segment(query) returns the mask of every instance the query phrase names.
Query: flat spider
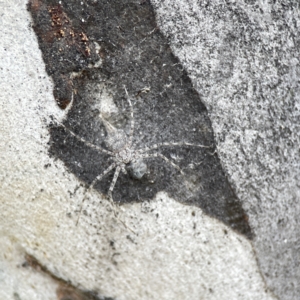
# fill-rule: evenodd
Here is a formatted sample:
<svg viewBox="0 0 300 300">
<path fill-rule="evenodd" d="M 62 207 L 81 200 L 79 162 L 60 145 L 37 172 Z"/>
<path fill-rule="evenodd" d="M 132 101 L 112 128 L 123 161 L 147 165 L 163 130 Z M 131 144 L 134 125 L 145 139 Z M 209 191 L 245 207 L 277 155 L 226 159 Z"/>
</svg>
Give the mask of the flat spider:
<svg viewBox="0 0 300 300">
<path fill-rule="evenodd" d="M 131 120 L 129 136 L 122 130 L 117 129 L 103 118 L 102 118 L 108 134 L 108 143 L 110 146 L 111 150 L 108 150 L 96 145 L 92 144 L 76 134 L 64 125 L 60 124 L 63 127 L 74 137 L 88 146 L 100 152 L 110 155 L 113 161 L 110 166 L 97 176 L 88 187 L 87 192 L 91 190 L 97 182 L 101 180 L 108 173 L 115 169 L 115 172 L 109 188 L 108 195 L 110 201 L 113 205 L 113 199 L 112 194 L 119 175 L 121 171 L 125 174 L 127 174 L 126 165 L 135 165 L 140 163 L 144 159 L 156 157 L 162 159 L 176 169 L 182 174 L 184 174 L 180 167 L 158 151 L 152 152 L 159 148 L 164 147 L 185 146 L 190 147 L 211 148 L 211 146 L 207 146 L 183 142 L 182 143 L 174 142 L 167 142 L 155 144 L 151 146 L 140 149 L 135 149 L 132 144 L 134 132 L 134 118 L 133 107 L 126 88 L 124 85 L 124 87 L 130 108 Z M 79 215 L 80 215 L 85 198 L 84 196 Z M 137 178 L 140 178 L 145 174 L 142 172 Z M 77 222 L 78 224 L 79 216 Z"/>
</svg>

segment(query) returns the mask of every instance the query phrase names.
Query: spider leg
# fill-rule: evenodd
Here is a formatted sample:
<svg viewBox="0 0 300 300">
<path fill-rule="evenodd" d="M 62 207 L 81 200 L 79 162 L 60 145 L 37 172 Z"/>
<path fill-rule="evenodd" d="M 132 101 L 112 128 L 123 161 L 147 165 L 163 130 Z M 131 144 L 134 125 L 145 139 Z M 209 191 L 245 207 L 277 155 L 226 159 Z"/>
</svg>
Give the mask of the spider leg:
<svg viewBox="0 0 300 300">
<path fill-rule="evenodd" d="M 76 225 L 77 227 L 82 210 L 84 201 L 85 201 L 87 193 L 92 189 L 97 181 L 99 181 L 99 180 L 113 169 L 116 167 L 116 163 L 112 163 L 109 167 L 96 177 L 92 182 L 86 191 L 85 195 L 82 201 L 79 213 L 78 219 L 77 220 Z"/>
<path fill-rule="evenodd" d="M 150 154 L 144 154 L 140 156 L 143 158 L 159 157 L 161 158 L 167 162 L 169 164 L 175 168 L 179 171 L 180 171 L 180 173 L 184 175 L 184 173 L 180 167 L 167 158 L 167 157 L 160 153 L 154 153 Z"/>
<path fill-rule="evenodd" d="M 114 174 L 114 176 L 109 189 L 108 195 L 112 204 L 114 209 L 114 204 L 112 200 L 113 200 L 112 196 L 112 192 L 117 181 L 120 171 L 124 169 L 125 171 L 124 165 L 118 165 Z M 123 221 L 119 218 L 118 217 L 116 211 L 114 210 L 115 217 L 123 224 L 125 228 L 129 229 L 132 233 L 136 234 L 134 230 L 130 227 Z"/>
<path fill-rule="evenodd" d="M 131 118 L 131 125 L 129 138 L 129 142 L 128 143 L 130 148 L 132 144 L 132 142 L 134 131 L 134 118 L 133 107 L 130 99 L 125 85 L 124 86 L 124 87 L 127 97 L 128 102 L 130 106 Z"/>
<path fill-rule="evenodd" d="M 120 165 L 118 165 L 114 174 L 114 176 L 109 189 L 108 195 L 112 203 L 112 192 L 114 188 L 120 172 L 122 168 Z"/>
<path fill-rule="evenodd" d="M 162 143 L 154 144 L 153 146 L 138 150 L 139 153 L 143 153 L 160 148 L 160 147 L 164 147 L 181 146 L 197 147 L 204 148 L 210 148 L 213 146 L 208 146 L 197 144 L 188 143 L 184 142 L 182 143 L 176 142 L 171 143 L 166 142 Z"/>
<path fill-rule="evenodd" d="M 124 166 L 123 164 L 121 168 L 123 173 L 126 174 L 127 174 L 127 172 L 125 168 L 125 164 Z"/>
<path fill-rule="evenodd" d="M 57 123 L 61 126 L 68 132 L 77 139 L 90 147 L 104 153 L 108 154 L 113 155 L 113 152 L 107 150 L 102 148 L 87 141 L 83 138 L 74 133 L 74 132 L 61 123 L 59 122 Z"/>
</svg>

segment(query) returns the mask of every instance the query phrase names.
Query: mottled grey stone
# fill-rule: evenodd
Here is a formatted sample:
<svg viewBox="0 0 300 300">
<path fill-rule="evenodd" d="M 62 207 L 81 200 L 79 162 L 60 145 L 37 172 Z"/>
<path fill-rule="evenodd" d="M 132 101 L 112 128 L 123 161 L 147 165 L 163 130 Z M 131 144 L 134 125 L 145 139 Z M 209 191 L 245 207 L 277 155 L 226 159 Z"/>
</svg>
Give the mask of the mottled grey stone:
<svg viewBox="0 0 300 300">
<path fill-rule="evenodd" d="M 77 1 L 57 3 L 51 0 L 31 0 L 27 6 L 31 14 L 48 75 L 53 79 L 55 85 L 53 94 L 61 108 L 68 108 L 67 116 L 62 127 L 54 118 L 51 127 L 50 155 L 63 161 L 67 168 L 86 184 L 107 195 L 111 182 L 116 182 L 112 192 L 112 199 L 120 204 L 130 202 L 150 200 L 160 191 L 164 191 L 182 203 L 201 207 L 205 213 L 216 218 L 250 238 L 253 238 L 248 222 L 248 218 L 229 183 L 220 163 L 215 147 L 213 130 L 205 107 L 180 62 L 173 54 L 166 39 L 157 27 L 154 12 L 149 2 L 136 0 L 83 2 Z M 149 149 L 160 143 L 177 143 L 177 146 L 160 147 L 148 152 L 150 156 L 158 153 L 163 156 L 143 158 L 148 170 L 141 178 L 130 176 L 130 159 L 127 163 L 128 173 L 124 164 L 119 174 L 110 168 L 116 156 L 124 150 L 132 153 L 137 150 Z M 127 97 L 131 97 L 133 109 L 134 129 L 132 139 L 133 143 L 129 147 L 131 115 Z M 113 152 L 109 153 L 97 150 L 94 145 Z M 68 94 L 68 86 L 72 87 L 72 96 Z M 101 179 L 94 181 L 100 174 L 105 174 Z M 202 146 L 185 146 L 186 143 Z M 124 87 L 129 91 L 127 96 Z"/>
<path fill-rule="evenodd" d="M 209 112 L 213 127 L 222 164 L 229 175 L 230 181 L 242 202 L 255 235 L 254 242 L 260 268 L 269 287 L 282 299 L 298 299 L 300 294 L 300 254 L 299 250 L 300 238 L 299 230 L 300 220 L 300 157 L 299 153 L 300 133 L 300 110 L 299 59 L 300 39 L 299 32 L 300 22 L 299 1 L 159 1 L 153 0 L 159 26 L 169 40 L 172 49 L 186 69 Z"/>
</svg>

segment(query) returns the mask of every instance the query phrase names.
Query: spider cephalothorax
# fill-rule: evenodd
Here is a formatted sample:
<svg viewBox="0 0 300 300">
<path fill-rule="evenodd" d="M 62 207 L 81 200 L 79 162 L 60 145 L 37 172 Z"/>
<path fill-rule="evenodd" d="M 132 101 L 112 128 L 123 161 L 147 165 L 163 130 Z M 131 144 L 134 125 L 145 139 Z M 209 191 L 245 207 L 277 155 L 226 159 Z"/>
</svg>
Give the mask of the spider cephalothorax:
<svg viewBox="0 0 300 300">
<path fill-rule="evenodd" d="M 133 151 L 128 147 L 125 148 L 116 153 L 116 159 L 121 163 L 127 164 L 136 159 L 136 155 L 134 151 Z"/>
</svg>

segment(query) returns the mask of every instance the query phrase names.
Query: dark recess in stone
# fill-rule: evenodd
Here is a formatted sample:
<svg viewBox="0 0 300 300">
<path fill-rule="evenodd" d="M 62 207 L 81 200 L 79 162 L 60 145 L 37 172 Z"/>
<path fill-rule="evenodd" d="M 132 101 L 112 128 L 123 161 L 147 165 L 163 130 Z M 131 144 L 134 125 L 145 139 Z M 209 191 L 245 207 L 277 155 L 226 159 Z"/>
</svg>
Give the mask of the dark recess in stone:
<svg viewBox="0 0 300 300">
<path fill-rule="evenodd" d="M 56 292 L 57 300 L 114 300 L 114 298 L 102 296 L 99 296 L 96 291 L 84 291 L 74 286 L 70 283 L 58 277 L 52 273 L 44 266 L 32 255 L 26 254 L 25 257 L 25 261 L 22 265 L 22 267 L 26 268 L 30 267 L 37 271 L 45 274 L 54 280 L 58 285 Z"/>
<path fill-rule="evenodd" d="M 118 113 L 109 115 L 109 121 L 118 129 L 128 130 L 130 123 L 130 115 L 124 87 L 126 86 L 134 107 L 135 131 L 133 141 L 137 149 L 163 142 L 186 142 L 205 145 L 215 145 L 211 124 L 206 109 L 181 64 L 171 51 L 167 41 L 157 27 L 153 10 L 148 1 L 125 0 L 119 1 L 70 1 L 59 5 L 57 1 L 31 0 L 28 6 L 31 13 L 48 74 L 52 76 L 55 86 L 56 99 L 71 98 L 72 90 L 74 95 L 73 103 L 63 124 L 86 140 L 107 149 L 107 133 L 100 116 L 99 105 L 100 93 L 108 91 L 118 109 Z M 162 148 L 158 151 L 178 164 L 186 175 L 182 175 L 159 158 L 146 159 L 147 173 L 139 180 L 129 175 L 120 174 L 113 192 L 113 199 L 121 204 L 125 202 L 151 200 L 158 191 L 165 191 L 183 204 L 200 206 L 205 213 L 218 219 L 249 238 L 252 238 L 247 216 L 226 178 L 218 157 L 213 148 L 209 149 L 190 147 Z M 76 139 L 61 126 L 53 125 L 51 129 L 51 141 L 50 154 L 62 160 L 71 172 L 88 185 L 98 175 L 110 165 L 109 156 L 98 152 Z M 94 186 L 100 192 L 106 195 L 114 173 L 113 170 Z M 53 12 L 58 11 L 65 21 L 53 25 Z M 76 33 L 74 37 L 66 36 L 70 28 Z M 58 29 L 66 32 L 63 37 Z M 75 76 L 71 76 L 72 72 L 77 72 Z M 65 108 L 68 104 L 60 105 Z"/>
<path fill-rule="evenodd" d="M 46 71 L 52 78 L 54 82 L 54 89 L 53 94 L 59 106 L 63 109 L 67 107 L 71 100 L 72 90 L 72 80 L 71 78 L 72 72 L 78 72 L 87 68 L 89 64 L 95 63 L 98 59 L 94 46 L 90 41 L 86 35 L 84 27 L 72 21 L 66 13 L 59 1 L 54 1 L 30 0 L 28 4 L 28 8 L 32 15 L 34 22 L 34 29 L 38 37 L 39 43 L 46 66 Z M 81 3 L 77 1 L 77 6 Z"/>
</svg>

